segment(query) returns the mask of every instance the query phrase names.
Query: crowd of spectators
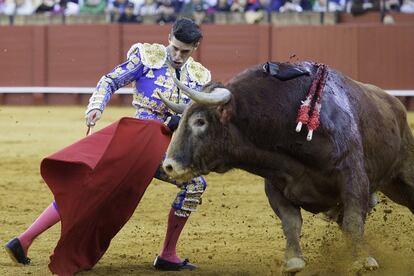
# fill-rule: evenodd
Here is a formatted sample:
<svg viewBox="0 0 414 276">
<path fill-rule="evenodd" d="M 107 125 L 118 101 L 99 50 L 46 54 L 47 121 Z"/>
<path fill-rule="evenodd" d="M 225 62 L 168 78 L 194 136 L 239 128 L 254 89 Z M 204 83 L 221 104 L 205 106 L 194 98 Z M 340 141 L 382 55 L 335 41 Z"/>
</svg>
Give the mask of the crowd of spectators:
<svg viewBox="0 0 414 276">
<path fill-rule="evenodd" d="M 292 12 L 313 11 L 317 12 L 336 11 L 343 11 L 358 14 L 373 10 L 379 10 L 383 2 L 386 10 L 399 11 L 407 13 L 414 13 L 414 0 L 361 0 L 0 0 L 0 15 L 13 15 L 50 14 L 79 15 L 83 14 L 96 15 L 106 15 L 110 17 L 111 22 L 134 23 L 141 23 L 147 17 L 153 17 L 157 23 L 169 23 L 175 21 L 178 15 L 191 17 L 198 23 L 203 23 L 211 21 L 213 14 L 220 12 L 231 13 L 244 13 L 249 24 L 259 20 L 264 13 L 275 12 Z"/>
</svg>

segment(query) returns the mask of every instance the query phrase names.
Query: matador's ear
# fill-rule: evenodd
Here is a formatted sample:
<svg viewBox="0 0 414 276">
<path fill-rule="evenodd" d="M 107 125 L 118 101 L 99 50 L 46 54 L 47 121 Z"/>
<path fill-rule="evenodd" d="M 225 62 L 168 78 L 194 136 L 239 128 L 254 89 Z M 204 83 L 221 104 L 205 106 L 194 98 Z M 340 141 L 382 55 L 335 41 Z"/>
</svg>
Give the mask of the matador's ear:
<svg viewBox="0 0 414 276">
<path fill-rule="evenodd" d="M 280 80 L 284 81 L 296 78 L 303 75 L 309 75 L 310 73 L 309 71 L 304 68 L 299 67 L 298 65 L 286 63 L 280 63 L 266 62 L 263 66 L 263 71 Z"/>
</svg>

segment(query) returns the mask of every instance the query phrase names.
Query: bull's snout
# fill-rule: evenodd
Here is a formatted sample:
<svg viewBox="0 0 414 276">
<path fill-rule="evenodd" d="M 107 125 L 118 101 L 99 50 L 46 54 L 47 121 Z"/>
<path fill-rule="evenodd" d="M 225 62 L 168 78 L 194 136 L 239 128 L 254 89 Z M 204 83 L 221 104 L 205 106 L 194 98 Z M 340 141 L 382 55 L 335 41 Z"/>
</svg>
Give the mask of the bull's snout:
<svg viewBox="0 0 414 276">
<path fill-rule="evenodd" d="M 162 166 L 164 171 L 166 172 L 168 176 L 174 179 L 179 180 L 187 180 L 191 178 L 191 172 L 188 168 L 184 168 L 181 164 L 170 158 L 166 158 L 163 162 Z"/>
<path fill-rule="evenodd" d="M 173 173 L 174 172 L 174 168 L 173 163 L 171 159 L 167 159 L 165 160 L 164 160 L 163 164 L 163 168 L 165 172 L 169 175 Z"/>
</svg>

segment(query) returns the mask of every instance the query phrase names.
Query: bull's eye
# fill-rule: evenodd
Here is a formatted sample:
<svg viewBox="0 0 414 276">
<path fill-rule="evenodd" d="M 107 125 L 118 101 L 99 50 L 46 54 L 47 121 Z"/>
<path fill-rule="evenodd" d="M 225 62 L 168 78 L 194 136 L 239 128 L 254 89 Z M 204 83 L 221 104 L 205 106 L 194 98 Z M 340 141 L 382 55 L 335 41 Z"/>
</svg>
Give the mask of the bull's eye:
<svg viewBox="0 0 414 276">
<path fill-rule="evenodd" d="M 194 126 L 201 127 L 205 125 L 205 121 L 203 119 L 199 118 L 197 119 L 196 119 L 194 123 L 196 125 Z"/>
</svg>

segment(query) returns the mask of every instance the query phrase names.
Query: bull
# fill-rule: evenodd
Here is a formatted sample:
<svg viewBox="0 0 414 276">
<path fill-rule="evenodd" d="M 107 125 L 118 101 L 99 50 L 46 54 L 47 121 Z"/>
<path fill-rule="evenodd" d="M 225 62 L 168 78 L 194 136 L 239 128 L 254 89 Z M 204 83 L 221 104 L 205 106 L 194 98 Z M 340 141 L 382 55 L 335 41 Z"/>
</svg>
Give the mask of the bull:
<svg viewBox="0 0 414 276">
<path fill-rule="evenodd" d="M 184 180 L 211 172 L 223 173 L 235 167 L 263 177 L 265 181 L 265 191 L 271 207 L 281 221 L 286 241 L 285 262 L 282 268 L 283 273 L 292 275 L 304 269 L 305 264 L 300 245 L 300 236 L 302 223 L 301 208 L 313 213 L 334 213 L 338 223 L 349 241 L 361 269 L 378 269 L 378 263 L 369 253 L 363 239 L 365 219 L 370 208 L 375 204 L 375 191 L 380 191 L 397 203 L 407 207 L 414 213 L 414 148 L 413 137 L 407 121 L 405 108 L 399 100 L 378 87 L 356 81 L 331 68 L 327 68 L 323 89 L 319 104 L 319 128 L 306 134 L 299 126 L 295 129 L 298 117 L 297 113 L 316 77 L 318 67 L 314 63 L 303 62 L 295 64 L 283 63 L 271 63 L 271 69 L 264 70 L 263 64 L 247 69 L 230 80 L 225 86 L 215 83 L 204 88 L 202 93 L 187 87 L 175 79 L 178 87 L 194 101 L 184 111 L 179 127 L 173 135 L 162 167 L 172 178 Z"/>
</svg>

